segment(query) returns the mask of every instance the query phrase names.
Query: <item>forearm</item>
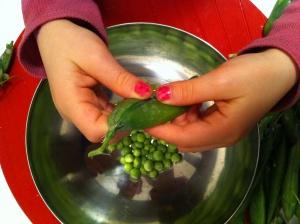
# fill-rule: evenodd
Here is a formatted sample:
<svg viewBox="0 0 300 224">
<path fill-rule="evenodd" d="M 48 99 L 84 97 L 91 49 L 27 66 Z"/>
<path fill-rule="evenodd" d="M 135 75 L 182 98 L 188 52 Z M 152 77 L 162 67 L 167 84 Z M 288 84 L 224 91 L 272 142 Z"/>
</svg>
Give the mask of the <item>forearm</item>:
<svg viewBox="0 0 300 224">
<path fill-rule="evenodd" d="M 294 86 L 284 98 L 278 104 L 275 109 L 283 109 L 288 107 L 292 105 L 299 99 L 300 95 L 300 84 L 299 80 L 300 62 L 300 0 L 295 0 L 291 5 L 287 7 L 282 16 L 275 22 L 271 31 L 267 37 L 261 38 L 256 40 L 244 49 L 243 48 L 242 53 L 257 52 L 269 48 L 275 48 L 279 49 L 287 54 L 294 63 L 296 67 L 298 78 Z"/>
<path fill-rule="evenodd" d="M 18 51 L 18 56 L 24 69 L 28 71 L 31 74 L 41 77 L 45 77 L 45 71 L 41 59 L 36 41 L 36 34 L 42 25 L 50 21 L 57 19 L 66 18 L 71 20 L 92 30 L 105 40 L 106 39 L 106 35 L 99 8 L 98 7 L 93 0 L 66 0 L 62 1 L 38 0 L 22 0 L 22 7 L 23 15 L 25 26 L 25 30 Z"/>
</svg>

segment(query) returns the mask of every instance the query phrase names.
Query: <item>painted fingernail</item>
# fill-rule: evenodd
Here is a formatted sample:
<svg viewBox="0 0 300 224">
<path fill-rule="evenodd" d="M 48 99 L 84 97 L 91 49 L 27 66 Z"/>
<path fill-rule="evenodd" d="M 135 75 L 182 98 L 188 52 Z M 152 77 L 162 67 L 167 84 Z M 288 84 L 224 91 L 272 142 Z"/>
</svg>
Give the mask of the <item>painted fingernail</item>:
<svg viewBox="0 0 300 224">
<path fill-rule="evenodd" d="M 156 97 L 157 95 L 158 100 L 162 101 L 169 100 L 171 95 L 171 91 L 169 86 L 165 85 L 164 86 L 160 86 L 157 90 L 156 93 Z"/>
<path fill-rule="evenodd" d="M 147 95 L 151 92 L 151 87 L 149 85 L 142 81 L 138 81 L 135 86 L 135 92 L 139 95 L 143 97 Z"/>
</svg>

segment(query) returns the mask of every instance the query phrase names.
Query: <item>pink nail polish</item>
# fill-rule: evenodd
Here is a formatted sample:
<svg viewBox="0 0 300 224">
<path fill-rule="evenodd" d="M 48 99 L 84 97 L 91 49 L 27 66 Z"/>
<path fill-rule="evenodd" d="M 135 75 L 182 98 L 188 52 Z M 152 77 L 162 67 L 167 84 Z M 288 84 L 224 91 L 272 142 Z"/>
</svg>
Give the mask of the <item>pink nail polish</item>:
<svg viewBox="0 0 300 224">
<path fill-rule="evenodd" d="M 142 81 L 138 81 L 135 86 L 135 92 L 139 95 L 143 97 L 149 94 L 151 90 L 151 87 L 149 85 Z"/>
<path fill-rule="evenodd" d="M 162 101 L 169 100 L 171 95 L 171 91 L 169 86 L 165 85 L 164 85 L 162 86 L 161 86 L 157 89 L 156 94 L 156 95 L 158 99 L 158 100 Z"/>
</svg>

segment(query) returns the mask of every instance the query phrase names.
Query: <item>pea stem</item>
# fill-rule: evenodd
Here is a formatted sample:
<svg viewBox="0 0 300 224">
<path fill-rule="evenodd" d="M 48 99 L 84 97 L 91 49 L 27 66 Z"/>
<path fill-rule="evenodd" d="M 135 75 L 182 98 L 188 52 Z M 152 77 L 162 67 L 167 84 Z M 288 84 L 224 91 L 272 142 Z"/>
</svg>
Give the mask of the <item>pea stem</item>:
<svg viewBox="0 0 300 224">
<path fill-rule="evenodd" d="M 118 128 L 114 127 L 108 131 L 107 134 L 106 134 L 101 146 L 98 148 L 94 150 L 89 152 L 88 155 L 89 158 L 93 158 L 95 156 L 103 154 L 103 153 L 109 144 L 110 141 L 114 136 L 117 129 Z"/>
</svg>

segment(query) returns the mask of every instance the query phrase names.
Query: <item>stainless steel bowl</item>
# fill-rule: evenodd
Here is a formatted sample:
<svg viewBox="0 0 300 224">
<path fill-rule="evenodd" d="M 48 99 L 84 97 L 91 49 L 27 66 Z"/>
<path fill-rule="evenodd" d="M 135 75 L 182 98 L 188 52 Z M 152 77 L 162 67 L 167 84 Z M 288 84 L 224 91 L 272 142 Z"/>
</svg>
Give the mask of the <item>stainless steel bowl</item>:
<svg viewBox="0 0 300 224">
<path fill-rule="evenodd" d="M 45 202 L 57 218 L 64 223 L 202 223 L 223 223 L 229 220 L 241 204 L 247 193 L 254 177 L 259 153 L 258 129 L 253 130 L 248 136 L 232 147 L 215 149 L 202 153 L 185 153 L 183 162 L 174 166 L 172 170 L 162 174 L 156 181 L 144 178 L 140 182 L 134 183 L 130 181 L 117 160 L 117 153 L 110 156 L 102 156 L 92 159 L 87 159 L 87 152 L 96 147 L 88 142 L 73 125 L 61 119 L 53 105 L 47 81 L 43 81 L 39 86 L 33 99 L 28 118 L 27 131 L 27 152 L 32 174 L 37 187 Z M 191 78 L 195 75 L 200 75 L 213 69 L 225 61 L 224 57 L 216 50 L 206 42 L 188 33 L 171 27 L 155 24 L 140 24 L 126 24 L 110 27 L 108 31 L 110 50 L 119 62 L 130 71 L 150 81 L 162 83 Z M 110 92 L 111 100 L 118 99 Z"/>
</svg>

